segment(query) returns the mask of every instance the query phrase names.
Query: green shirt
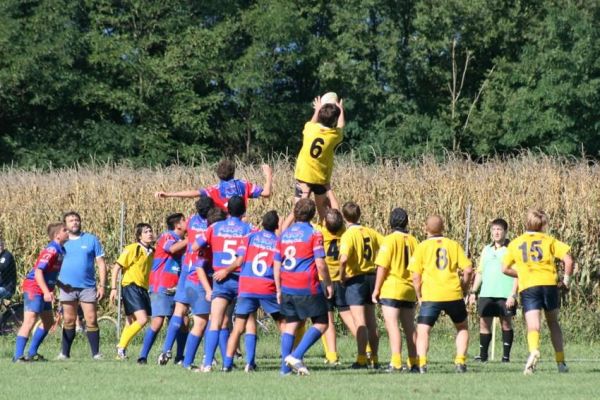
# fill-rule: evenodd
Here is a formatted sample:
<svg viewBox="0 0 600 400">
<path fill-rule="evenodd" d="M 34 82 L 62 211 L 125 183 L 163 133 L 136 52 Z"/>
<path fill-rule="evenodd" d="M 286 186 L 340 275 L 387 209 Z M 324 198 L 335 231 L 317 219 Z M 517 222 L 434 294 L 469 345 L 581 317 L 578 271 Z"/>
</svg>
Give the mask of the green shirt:
<svg viewBox="0 0 600 400">
<path fill-rule="evenodd" d="M 503 274 L 501 269 L 503 258 L 507 251 L 507 247 L 503 246 L 497 249 L 493 244 L 485 247 L 481 255 L 480 264 L 477 271 L 482 275 L 482 284 L 479 296 L 481 297 L 504 298 L 508 298 L 512 293 L 515 278 Z"/>
</svg>

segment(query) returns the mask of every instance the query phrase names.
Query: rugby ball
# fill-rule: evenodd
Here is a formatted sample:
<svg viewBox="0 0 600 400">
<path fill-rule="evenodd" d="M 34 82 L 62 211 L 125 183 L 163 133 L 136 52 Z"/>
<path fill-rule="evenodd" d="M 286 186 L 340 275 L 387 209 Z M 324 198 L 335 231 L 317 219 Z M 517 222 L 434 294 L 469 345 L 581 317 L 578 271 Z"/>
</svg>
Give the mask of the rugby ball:
<svg viewBox="0 0 600 400">
<path fill-rule="evenodd" d="M 336 93 L 334 92 L 326 92 L 321 98 L 321 104 L 336 104 L 338 101 L 338 97 Z"/>
</svg>

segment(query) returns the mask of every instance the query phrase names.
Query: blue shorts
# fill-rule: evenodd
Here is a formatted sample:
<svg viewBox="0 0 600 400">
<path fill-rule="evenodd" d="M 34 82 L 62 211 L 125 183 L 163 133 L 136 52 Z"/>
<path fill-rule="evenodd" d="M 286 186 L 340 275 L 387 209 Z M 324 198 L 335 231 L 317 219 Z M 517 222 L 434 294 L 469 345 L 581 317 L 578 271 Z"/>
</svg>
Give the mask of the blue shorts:
<svg viewBox="0 0 600 400">
<path fill-rule="evenodd" d="M 237 298 L 238 294 L 239 284 L 239 275 L 229 275 L 226 279 L 219 282 L 214 281 L 213 286 L 212 299 L 219 298 L 223 298 L 231 302 L 232 301 Z"/>
<path fill-rule="evenodd" d="M 138 311 L 144 310 L 149 317 L 151 314 L 151 303 L 149 295 L 148 290 L 144 288 L 134 284 L 129 284 L 129 285 L 122 287 L 121 295 L 122 297 L 125 313 L 127 316 L 132 315 Z"/>
<path fill-rule="evenodd" d="M 417 323 L 432 326 L 434 325 L 442 311 L 449 316 L 454 324 L 462 323 L 466 320 L 468 316 L 465 303 L 463 300 L 457 300 L 453 301 L 423 301 L 420 308 Z"/>
<path fill-rule="evenodd" d="M 551 311 L 560 307 L 559 291 L 557 285 L 553 285 L 549 286 L 535 286 L 527 288 L 520 293 L 523 310 L 524 313 L 534 310 L 540 310 Z"/>
<path fill-rule="evenodd" d="M 311 295 L 306 296 L 300 295 L 291 295 L 282 293 L 281 312 L 285 317 L 288 323 L 304 321 L 305 319 L 309 318 L 313 319 L 313 323 L 320 322 L 328 323 L 328 317 L 327 300 L 323 294 Z"/>
<path fill-rule="evenodd" d="M 151 305 L 152 317 L 169 317 L 173 315 L 174 309 L 175 304 L 174 295 L 168 295 L 164 293 L 150 293 Z"/>
<path fill-rule="evenodd" d="M 369 305 L 373 304 L 372 299 L 372 294 L 374 289 L 376 274 L 361 274 L 348 279 L 345 283 L 345 298 L 347 306 L 358 305 Z"/>
<path fill-rule="evenodd" d="M 192 281 L 186 280 L 184 288 L 184 292 L 186 296 L 186 301 L 182 302 L 189 305 L 193 315 L 206 315 L 210 314 L 211 304 L 210 302 L 206 300 L 206 292 L 203 287 L 200 283 L 196 283 Z"/>
<path fill-rule="evenodd" d="M 185 292 L 185 285 L 187 281 L 187 280 L 184 275 L 183 279 L 179 279 L 174 297 L 174 301 L 177 302 L 190 305 L 187 296 Z"/>
<path fill-rule="evenodd" d="M 241 316 L 246 316 L 257 311 L 259 306 L 267 313 L 275 317 L 279 318 L 276 314 L 280 314 L 280 306 L 277 302 L 276 296 L 274 295 L 268 298 L 246 297 L 238 297 L 237 302 L 235 309 L 235 314 Z"/>
<path fill-rule="evenodd" d="M 34 312 L 40 314 L 45 311 L 52 311 L 52 303 L 44 301 L 43 295 L 37 294 L 30 294 L 26 292 L 24 294 L 24 310 L 28 312 Z"/>
</svg>

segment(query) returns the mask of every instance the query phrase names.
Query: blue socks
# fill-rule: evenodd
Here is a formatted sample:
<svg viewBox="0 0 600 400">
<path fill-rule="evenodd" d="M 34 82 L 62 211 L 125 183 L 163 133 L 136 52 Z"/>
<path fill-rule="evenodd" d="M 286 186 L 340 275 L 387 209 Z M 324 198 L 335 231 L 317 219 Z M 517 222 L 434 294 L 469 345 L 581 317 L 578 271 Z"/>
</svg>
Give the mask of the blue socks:
<svg viewBox="0 0 600 400">
<path fill-rule="evenodd" d="M 173 316 L 169 321 L 165 340 L 163 346 L 162 352 L 165 353 L 171 350 L 176 339 L 179 330 L 183 322 L 183 318 L 179 316 Z"/>
<path fill-rule="evenodd" d="M 208 330 L 205 335 L 205 353 L 204 366 L 211 366 L 213 361 L 216 349 L 219 344 L 220 334 L 220 330 Z"/>
<path fill-rule="evenodd" d="M 185 353 L 183 363 L 183 367 L 186 368 L 190 367 L 193 363 L 196 353 L 202 338 L 202 336 L 196 336 L 190 333 L 187 337 L 187 340 L 185 346 Z"/>
<path fill-rule="evenodd" d="M 255 365 L 255 356 L 256 352 L 257 336 L 254 334 L 247 334 L 246 333 L 245 338 L 246 363 L 253 366 Z"/>
<path fill-rule="evenodd" d="M 314 327 L 311 327 L 304 335 L 302 339 L 294 351 L 292 355 L 293 357 L 298 359 L 302 359 L 304 355 L 312 345 L 318 341 L 322 335 L 320 331 Z"/>
<path fill-rule="evenodd" d="M 228 329 L 221 329 L 219 332 L 219 347 L 221 355 L 222 360 L 225 360 L 226 355 L 227 345 L 230 333 Z"/>
<path fill-rule="evenodd" d="M 224 360 L 223 361 L 223 367 L 227 369 L 231 369 L 233 366 L 233 357 L 225 356 Z"/>
<path fill-rule="evenodd" d="M 140 358 L 147 358 L 156 338 L 158 331 L 153 331 L 149 326 L 147 330 L 146 330 L 143 342 L 142 348 L 140 352 Z"/>
<path fill-rule="evenodd" d="M 21 336 L 17 336 L 16 339 L 15 351 L 13 359 L 13 361 L 15 361 L 20 358 L 24 356 L 24 353 L 27 341 L 28 341 L 28 337 Z"/>
<path fill-rule="evenodd" d="M 32 339 L 31 345 L 29 350 L 28 355 L 30 358 L 36 355 L 39 347 L 48 333 L 48 331 L 43 329 L 42 327 L 39 327 L 35 332 Z"/>
<path fill-rule="evenodd" d="M 184 326 L 179 329 L 177 333 L 176 339 L 177 345 L 177 350 L 175 358 L 176 363 L 177 362 L 184 359 L 184 352 L 187 340 L 188 335 L 188 331 L 187 327 Z"/>
<path fill-rule="evenodd" d="M 287 374 L 291 372 L 291 368 L 288 367 L 285 362 L 285 359 L 291 352 L 294 344 L 295 336 L 287 333 L 283 333 L 281 340 L 281 355 L 282 359 L 281 372 L 283 374 Z"/>
</svg>

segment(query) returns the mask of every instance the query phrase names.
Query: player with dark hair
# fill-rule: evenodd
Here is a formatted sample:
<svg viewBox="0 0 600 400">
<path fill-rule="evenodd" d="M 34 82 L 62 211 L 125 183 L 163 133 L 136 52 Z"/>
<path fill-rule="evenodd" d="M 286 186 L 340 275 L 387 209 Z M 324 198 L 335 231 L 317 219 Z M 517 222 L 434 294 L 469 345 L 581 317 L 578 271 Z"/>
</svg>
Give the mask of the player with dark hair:
<svg viewBox="0 0 600 400">
<path fill-rule="evenodd" d="M 469 304 L 473 306 L 479 293 L 477 310 L 480 317 L 480 353 L 478 359 L 482 362 L 488 361 L 488 352 L 492 337 L 491 329 L 494 317 L 500 317 L 502 329 L 503 353 L 502 362 L 509 362 L 511 349 L 514 335 L 512 325 L 512 320 L 516 312 L 517 286 L 517 280 L 502 273 L 502 260 L 506 254 L 509 241 L 506 239 L 508 224 L 504 219 L 495 219 L 490 225 L 492 244 L 486 245 L 482 251 L 474 282 L 469 295 Z"/>
<path fill-rule="evenodd" d="M 464 299 L 471 277 L 472 271 L 471 262 L 467 257 L 463 249 L 459 243 L 443 236 L 444 228 L 444 221 L 439 215 L 427 217 L 425 228 L 427 235 L 427 239 L 418 244 L 410 261 L 408 269 L 412 272 L 413 283 L 420 306 L 420 310 L 417 320 L 417 351 L 419 359 L 419 370 L 422 374 L 427 372 L 427 354 L 429 346 L 430 332 L 442 311 L 449 316 L 456 328 L 456 356 L 454 361 L 456 373 L 463 373 L 467 372 L 466 361 L 466 353 L 468 346 L 468 316 Z M 462 279 L 458 274 L 462 270 Z"/>
<path fill-rule="evenodd" d="M 256 366 L 255 359 L 257 338 L 255 325 L 251 328 L 247 323 L 249 316 L 255 314 L 259 307 L 272 316 L 282 329 L 283 320 L 277 300 L 273 269 L 274 258 L 278 252 L 278 238 L 276 234 L 279 224 L 279 218 L 276 211 L 269 211 L 263 217 L 262 222 L 263 230 L 252 233 L 244 239 L 237 251 L 237 258 L 234 264 L 241 267 L 239 282 L 239 292 L 235 310 L 235 321 L 232 332 L 228 340 L 227 353 L 224 364 L 224 371 L 231 371 L 233 364 L 233 358 L 241 335 L 246 329 L 245 340 L 246 361 L 245 372 L 255 371 Z"/>
<path fill-rule="evenodd" d="M 372 367 L 379 368 L 378 353 L 379 337 L 375 312 L 375 305 L 372 298 L 375 282 L 376 266 L 374 262 L 376 255 L 383 240 L 383 236 L 374 230 L 360 224 L 361 212 L 359 205 L 353 202 L 346 202 L 342 208 L 342 213 L 347 224 L 347 228 L 341 238 L 340 251 L 340 277 L 345 286 L 346 302 L 349 306 L 356 329 L 357 359 L 351 368 L 369 368 L 369 361 L 367 357 L 367 343 L 372 350 L 370 363 Z"/>
<path fill-rule="evenodd" d="M 212 372 L 212 363 L 216 349 L 219 343 L 224 343 L 221 347 L 223 360 L 225 360 L 226 343 L 229 337 L 229 330 L 222 327 L 228 305 L 234 301 L 238 294 L 240 269 L 234 262 L 236 258 L 236 252 L 243 240 L 251 231 L 251 226 L 240 219 L 246 213 L 245 200 L 239 196 L 232 196 L 228 202 L 228 208 L 229 216 L 226 220 L 218 222 L 208 227 L 204 235 L 197 238 L 193 244 L 192 250 L 195 251 L 208 246 L 212 247 L 213 286 L 211 308 L 210 326 L 206 334 L 205 358 L 202 372 Z"/>
<path fill-rule="evenodd" d="M 280 239 L 279 253 L 275 256 L 274 269 L 274 275 L 278 301 L 286 321 L 284 332 L 281 340 L 282 374 L 289 374 L 292 369 L 301 375 L 308 375 L 308 370 L 301 360 L 308 350 L 322 335 L 328 327 L 327 301 L 333 294 L 329 272 L 324 260 L 325 256 L 322 236 L 310 223 L 316 212 L 315 202 L 309 199 L 301 199 L 294 205 L 294 213 L 295 223 L 283 232 Z M 308 318 L 312 320 L 312 327 L 308 329 L 297 346 L 292 352 L 296 331 L 300 323 Z M 319 278 L 320 274 L 326 292 L 325 296 Z"/>
<path fill-rule="evenodd" d="M 558 273 L 555 261 L 560 259 L 564 264 L 564 276 L 560 285 L 568 289 L 573 270 L 574 261 L 570 253 L 570 246 L 545 233 L 548 225 L 548 216 L 543 210 L 537 209 L 528 210 L 526 225 L 526 232 L 511 241 L 504 257 L 502 269 L 505 274 L 517 278 L 519 291 L 527 328 L 527 340 L 530 353 L 524 369 L 524 374 L 528 375 L 534 372 L 540 357 L 539 347 L 542 309 L 545 315 L 555 353 L 555 359 L 559 373 L 568 372 L 564 353 L 562 332 L 559 321 L 560 300 L 559 298 Z"/>
<path fill-rule="evenodd" d="M 145 333 L 143 343 L 137 363 L 143 364 L 147 362 L 147 357 L 162 326 L 165 318 L 170 318 L 173 314 L 175 303 L 174 296 L 182 266 L 182 257 L 188 242 L 183 237 L 186 231 L 186 220 L 184 215 L 180 213 L 169 214 L 166 219 L 167 231 L 160 235 L 157 241 L 152 269 L 150 276 L 149 288 L 151 303 L 152 318 L 151 323 Z M 183 359 L 183 348 L 178 348 L 177 359 Z M 179 340 L 178 344 L 184 345 L 186 340 Z"/>
<path fill-rule="evenodd" d="M 117 348 L 117 360 L 123 360 L 127 359 L 127 348 L 130 342 L 145 326 L 151 314 L 151 304 L 148 292 L 149 282 L 149 276 L 152 269 L 154 250 L 152 246 L 154 242 L 154 235 L 152 227 L 146 223 L 138 223 L 135 228 L 135 234 L 136 242 L 125 247 L 112 269 L 110 300 L 114 304 L 117 299 L 117 288 L 119 272 L 123 271 L 121 282 L 122 289 L 121 293 L 126 317 L 132 318 L 132 322 L 123 329 Z"/>
<path fill-rule="evenodd" d="M 45 361 L 44 357 L 38 354 L 39 347 L 54 323 L 52 308 L 54 297 L 53 292 L 58 281 L 58 277 L 65 254 L 65 250 L 63 246 L 68 239 L 68 230 L 63 222 L 48 225 L 47 232 L 50 242 L 40 253 L 33 267 L 28 273 L 23 283 L 24 307 L 24 313 L 23 322 L 17 334 L 14 357 L 13 362 L 34 361 Z M 24 356 L 25 346 L 39 315 L 43 323 L 34 333 L 27 357 Z"/>
<path fill-rule="evenodd" d="M 416 301 L 416 295 L 408 266 L 409 261 L 418 243 L 415 237 L 408 233 L 408 215 L 404 209 L 395 207 L 390 214 L 389 223 L 393 232 L 384 238 L 375 261 L 377 272 L 375 286 L 372 297 L 374 303 L 380 303 L 390 344 L 391 360 L 387 372 L 394 372 L 402 370 L 401 342 L 402 342 L 398 324 L 400 322 L 405 335 L 408 353 L 407 367 L 410 372 L 418 372 L 418 363 L 416 347 L 416 331 L 414 321 Z"/>
<path fill-rule="evenodd" d="M 242 198 L 246 207 L 248 199 L 261 197 L 266 198 L 270 197 L 272 188 L 272 170 L 269 165 L 263 164 L 262 169 L 265 180 L 264 187 L 253 184 L 245 180 L 235 178 L 235 163 L 228 159 L 222 159 L 217 166 L 216 171 L 220 183 L 201 189 L 176 192 L 168 192 L 160 191 L 155 193 L 156 198 L 166 198 L 170 197 L 187 198 L 193 198 L 203 196 L 210 197 L 214 202 L 215 206 L 227 212 L 228 202 L 233 196 L 238 196 Z"/>
</svg>

